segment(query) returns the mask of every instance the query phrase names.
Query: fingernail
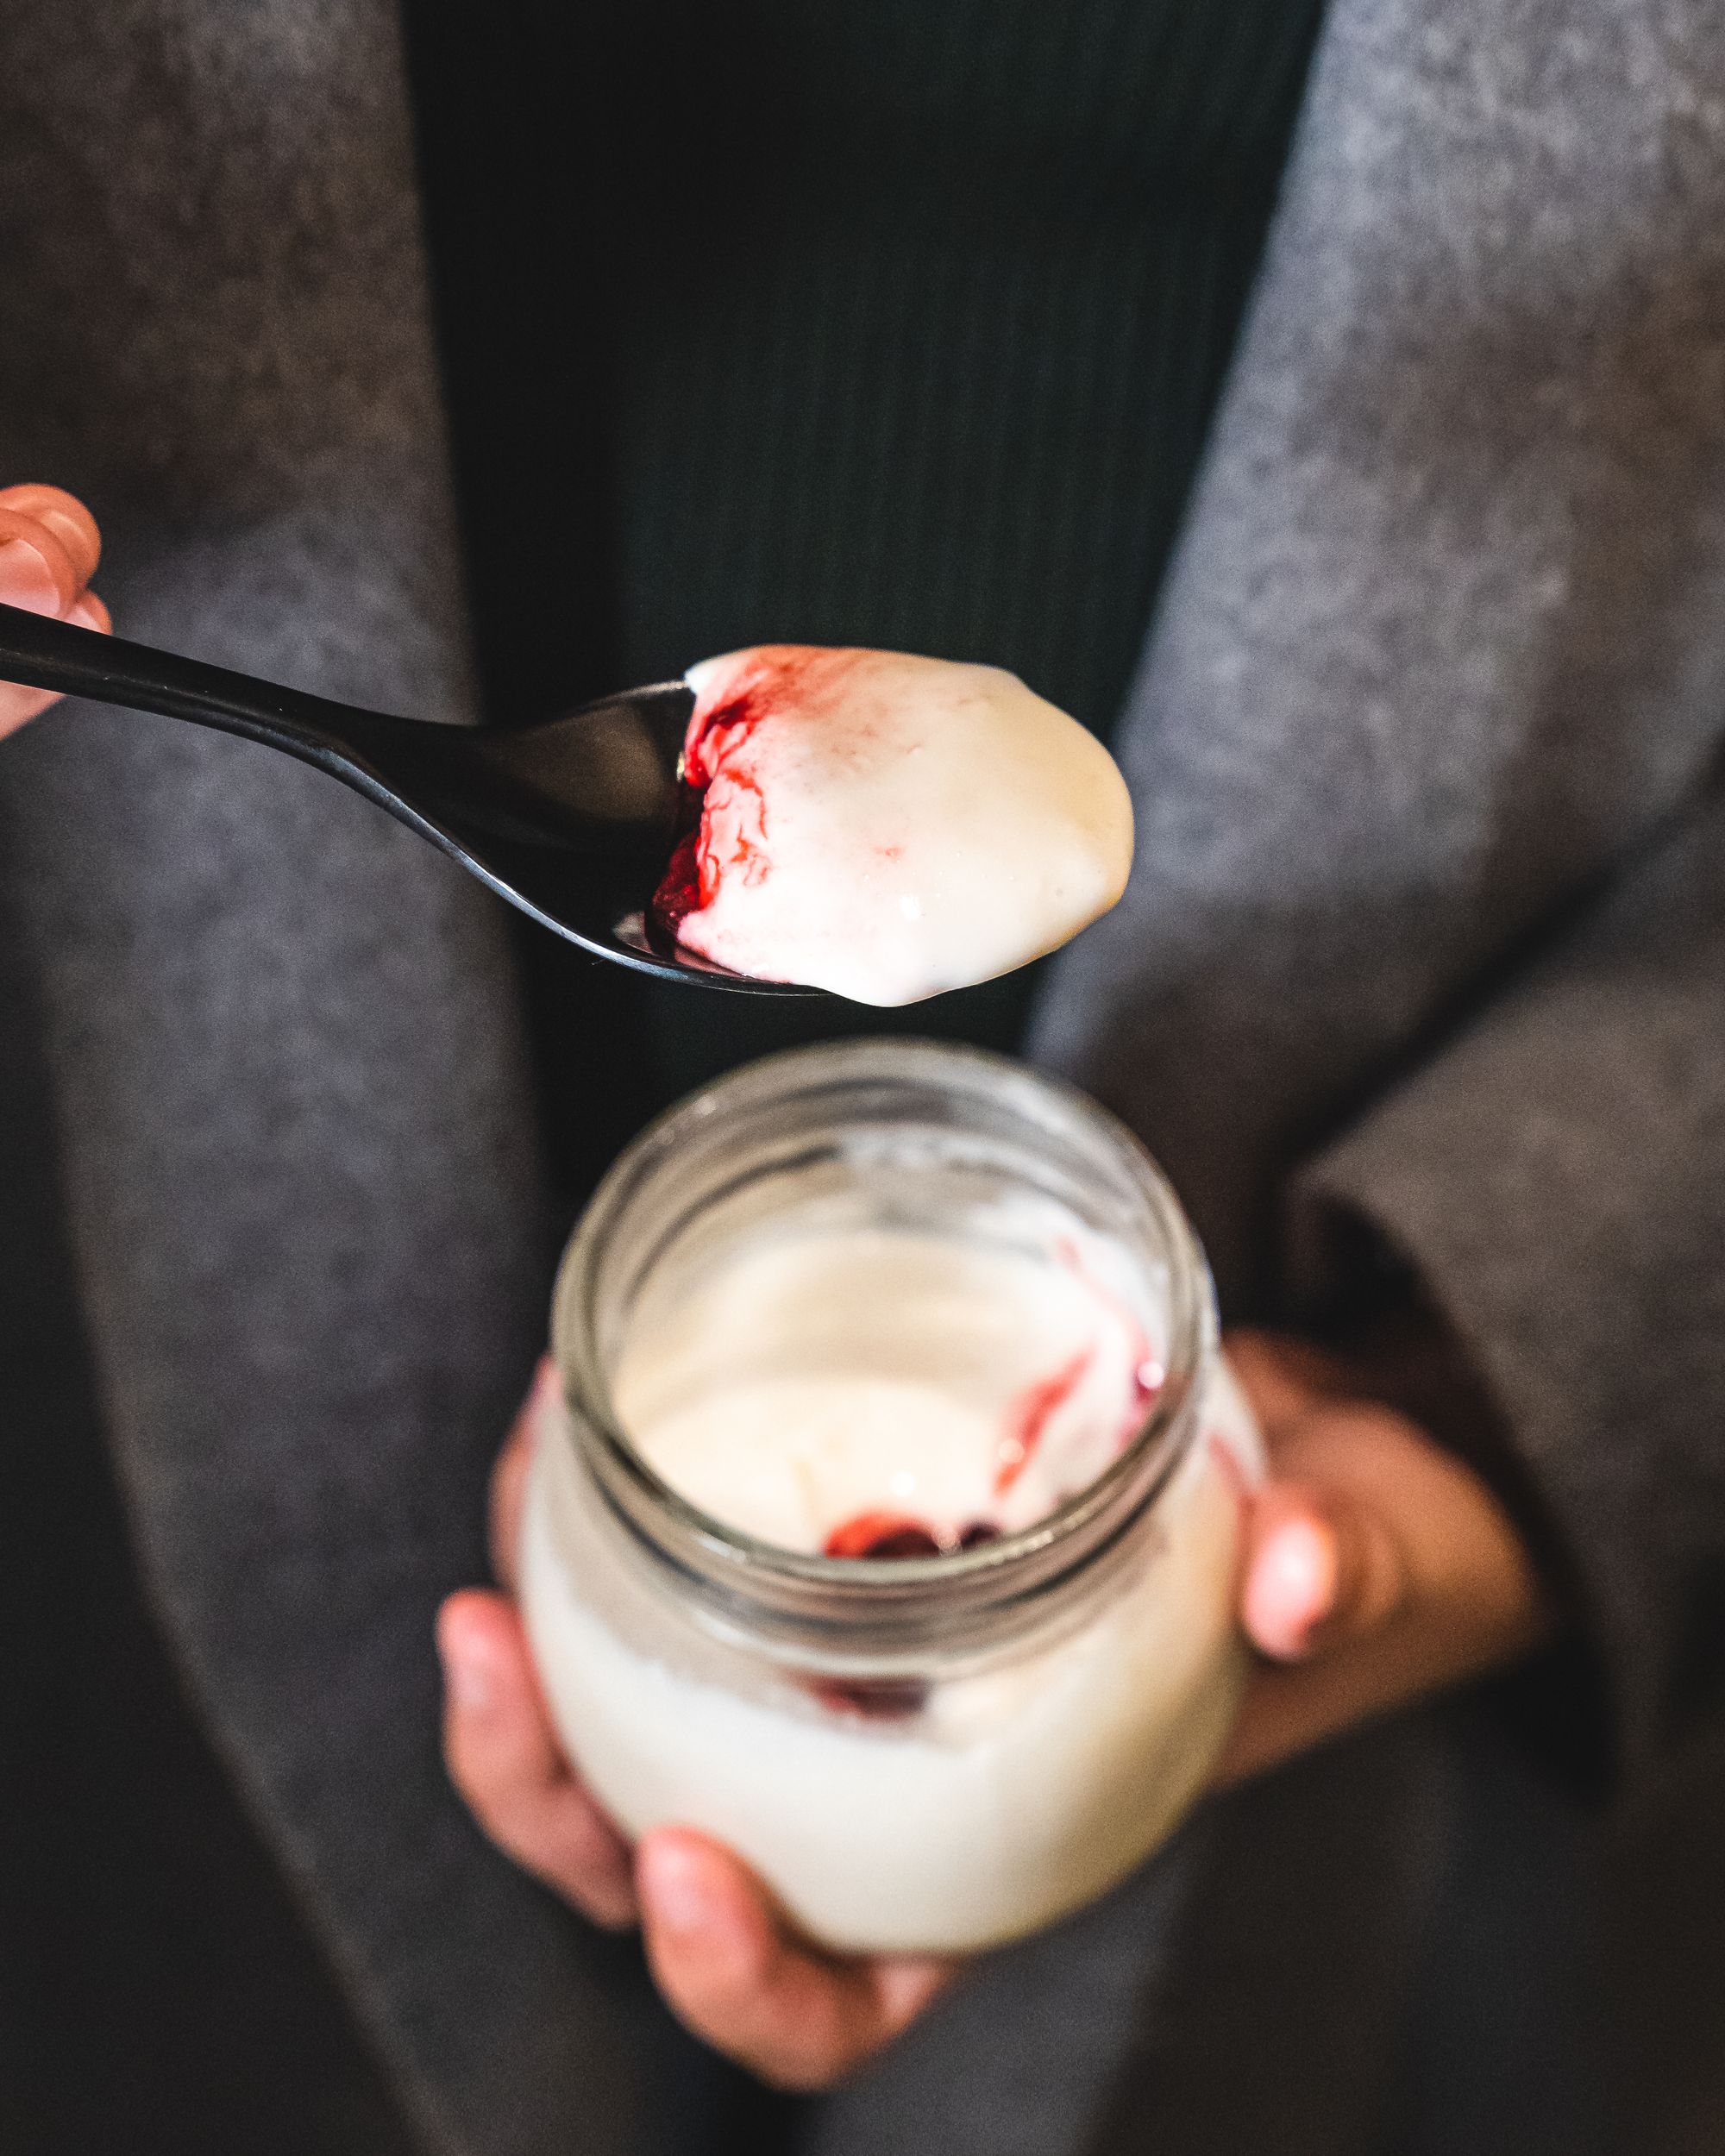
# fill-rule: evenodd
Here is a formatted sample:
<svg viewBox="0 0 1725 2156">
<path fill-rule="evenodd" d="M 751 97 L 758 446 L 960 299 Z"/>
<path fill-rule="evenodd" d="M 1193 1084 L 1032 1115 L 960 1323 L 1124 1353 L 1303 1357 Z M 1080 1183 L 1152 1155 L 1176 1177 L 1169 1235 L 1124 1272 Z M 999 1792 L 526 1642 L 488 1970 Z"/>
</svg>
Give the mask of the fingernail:
<svg viewBox="0 0 1725 2156">
<path fill-rule="evenodd" d="M 1247 1615 L 1250 1628 L 1260 1643 L 1273 1651 L 1296 1651 L 1333 1606 L 1337 1583 L 1337 1558 L 1333 1535 L 1316 1522 L 1295 1519 L 1275 1531 L 1258 1553 L 1249 1580 Z"/>
<path fill-rule="evenodd" d="M 85 581 L 94 573 L 97 561 L 89 560 L 87 534 L 76 520 L 62 510 L 49 503 L 40 503 L 29 511 L 63 547 Z"/>
<path fill-rule="evenodd" d="M 467 1714 L 489 1711 L 496 1697 L 496 1669 L 489 1648 L 481 1641 L 440 1632 L 438 1644 L 449 1702 Z"/>
<path fill-rule="evenodd" d="M 712 1912 L 700 1876 L 700 1865 L 681 1848 L 649 1846 L 643 1858 L 643 1891 L 656 1921 L 668 1933 L 692 1934 L 706 1928 Z"/>
<path fill-rule="evenodd" d="M 26 610 L 56 616 L 60 607 L 60 590 L 49 566 L 40 553 L 24 539 L 0 535 L 0 594 L 8 603 Z"/>
</svg>

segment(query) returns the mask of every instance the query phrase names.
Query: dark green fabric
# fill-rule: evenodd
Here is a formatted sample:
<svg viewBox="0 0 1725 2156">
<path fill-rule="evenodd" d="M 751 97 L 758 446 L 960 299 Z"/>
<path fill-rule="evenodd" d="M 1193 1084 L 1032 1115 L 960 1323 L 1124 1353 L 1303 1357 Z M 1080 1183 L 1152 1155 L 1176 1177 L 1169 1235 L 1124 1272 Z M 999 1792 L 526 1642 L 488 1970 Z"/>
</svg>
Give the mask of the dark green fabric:
<svg viewBox="0 0 1725 2156">
<path fill-rule="evenodd" d="M 752 8 L 659 5 L 570 17 L 523 0 L 482 52 L 448 0 L 417 0 L 410 13 L 440 308 L 487 704 L 509 717 L 624 681 L 673 675 L 705 654 L 762 640 L 870 644 L 1004 664 L 1103 734 L 1113 723 L 1141 643 L 1258 259 L 1320 11 L 1316 0 L 759 0 Z M 728 999 L 608 981 L 536 936 L 526 950 L 544 1009 L 555 1112 L 590 1133 L 588 1169 L 624 1127 L 731 1062 L 797 1040 L 891 1028 L 1015 1044 L 1034 972 L 900 1014 Z M 536 548 L 530 627 L 519 579 L 524 550 Z M 533 126 L 531 100 L 549 97 L 555 122 Z"/>
</svg>

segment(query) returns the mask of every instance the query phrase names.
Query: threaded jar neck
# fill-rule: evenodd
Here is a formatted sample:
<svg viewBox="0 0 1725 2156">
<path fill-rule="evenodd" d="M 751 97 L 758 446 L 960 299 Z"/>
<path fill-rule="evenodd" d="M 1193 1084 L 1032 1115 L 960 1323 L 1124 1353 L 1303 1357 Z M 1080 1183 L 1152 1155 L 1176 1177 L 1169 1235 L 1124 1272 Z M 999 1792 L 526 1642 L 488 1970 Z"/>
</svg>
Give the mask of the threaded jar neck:
<svg viewBox="0 0 1725 2156">
<path fill-rule="evenodd" d="M 1170 1188 L 1135 1138 L 1067 1085 L 979 1050 L 881 1039 L 799 1050 L 750 1065 L 687 1099 L 650 1126 L 620 1156 L 593 1199 L 559 1273 L 552 1337 L 583 1463 L 621 1528 L 714 1631 L 770 1645 L 787 1659 L 880 1670 L 1001 1641 L 1047 1625 L 1101 1578 L 1155 1505 L 1192 1443 L 1217 1340 L 1214 1294 L 1201 1252 Z M 725 1250 L 803 1210 L 863 1206 L 878 1224 L 921 1227 L 982 1221 L 1006 1199 L 1063 1218 L 1121 1250 L 1156 1307 L 1144 1312 L 1164 1372 L 1143 1423 L 1102 1474 L 1031 1526 L 972 1548 L 926 1557 L 857 1558 L 800 1552 L 756 1540 L 681 1497 L 638 1453 L 618 1417 L 611 1383 L 643 1296 L 674 1268 L 723 1264 Z"/>
</svg>

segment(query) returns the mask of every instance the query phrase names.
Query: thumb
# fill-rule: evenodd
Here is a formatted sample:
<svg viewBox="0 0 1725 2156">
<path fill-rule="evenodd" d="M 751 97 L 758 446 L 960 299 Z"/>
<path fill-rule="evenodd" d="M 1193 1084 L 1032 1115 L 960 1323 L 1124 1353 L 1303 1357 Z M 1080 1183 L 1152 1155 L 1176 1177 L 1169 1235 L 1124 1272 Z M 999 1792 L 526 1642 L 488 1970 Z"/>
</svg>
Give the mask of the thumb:
<svg viewBox="0 0 1725 2156">
<path fill-rule="evenodd" d="M 1402 1552 L 1384 1522 L 1352 1492 L 1305 1482 L 1271 1482 L 1258 1493 L 1252 1508 L 1240 1603 L 1241 1623 L 1251 1644 L 1268 1658 L 1295 1662 L 1364 1637 L 1387 1622 L 1402 1599 L 1408 1583 Z"/>
</svg>

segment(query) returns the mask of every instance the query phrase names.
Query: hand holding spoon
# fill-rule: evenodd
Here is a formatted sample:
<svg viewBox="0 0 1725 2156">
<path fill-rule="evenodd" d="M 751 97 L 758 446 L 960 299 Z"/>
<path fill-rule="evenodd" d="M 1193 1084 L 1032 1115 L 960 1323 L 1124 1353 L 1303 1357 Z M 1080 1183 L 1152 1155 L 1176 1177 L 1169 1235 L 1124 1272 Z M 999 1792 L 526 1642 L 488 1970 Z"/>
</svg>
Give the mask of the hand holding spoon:
<svg viewBox="0 0 1725 2156">
<path fill-rule="evenodd" d="M 1105 747 L 1076 721 L 1000 668 L 865 649 L 762 645 L 701 662 L 682 681 L 625 692 L 531 727 L 470 729 L 373 713 L 0 605 L 0 678 L 208 724 L 268 745 L 330 773 L 439 846 L 505 899 L 597 956 L 668 978 L 757 993 L 832 993 L 870 1005 L 901 1005 L 995 977 L 1060 946 L 1119 899 L 1131 868 L 1133 819 L 1130 793 Z"/>
<path fill-rule="evenodd" d="M 518 728 L 458 726 L 377 713 L 110 636 L 10 605 L 0 605 L 0 680 L 212 727 L 273 748 L 330 774 L 444 850 L 500 897 L 594 956 L 668 979 L 744 993 L 800 996 L 819 992 L 790 983 L 746 977 L 683 950 L 651 924 L 651 901 L 689 813 L 678 767 L 694 695 L 681 681 L 621 693 L 550 721 Z"/>
</svg>

